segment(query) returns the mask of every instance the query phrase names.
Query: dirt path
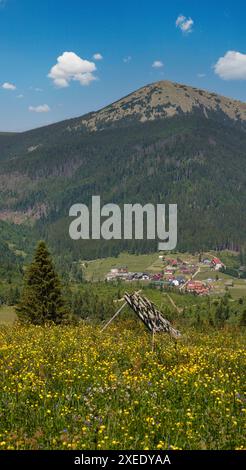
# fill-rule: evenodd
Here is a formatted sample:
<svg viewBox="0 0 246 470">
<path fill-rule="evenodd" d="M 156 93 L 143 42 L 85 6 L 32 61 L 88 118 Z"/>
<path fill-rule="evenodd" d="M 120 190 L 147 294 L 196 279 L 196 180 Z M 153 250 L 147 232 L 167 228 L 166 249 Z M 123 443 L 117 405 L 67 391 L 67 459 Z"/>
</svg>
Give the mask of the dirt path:
<svg viewBox="0 0 246 470">
<path fill-rule="evenodd" d="M 166 294 L 170 302 L 177 311 L 178 313 L 182 313 L 183 309 L 183 308 L 177 306 L 176 304 L 169 294 Z"/>
<path fill-rule="evenodd" d="M 201 271 L 200 266 L 197 271 L 192 275 L 190 279 L 189 279 L 180 287 L 180 291 L 182 291 L 190 280 L 194 279 L 199 272 Z"/>
</svg>

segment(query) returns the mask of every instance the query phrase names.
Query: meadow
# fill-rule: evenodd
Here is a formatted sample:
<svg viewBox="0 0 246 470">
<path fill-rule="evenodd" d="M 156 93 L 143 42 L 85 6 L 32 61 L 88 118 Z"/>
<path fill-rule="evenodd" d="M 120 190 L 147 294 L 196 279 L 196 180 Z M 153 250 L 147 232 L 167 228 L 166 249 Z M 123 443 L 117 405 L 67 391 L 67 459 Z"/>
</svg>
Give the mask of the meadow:
<svg viewBox="0 0 246 470">
<path fill-rule="evenodd" d="M 245 413 L 246 409 L 245 386 L 245 329 L 227 326 L 222 329 L 211 329 L 206 332 L 200 332 L 193 328 L 184 328 L 181 340 L 177 343 L 165 334 L 156 335 L 155 352 L 151 351 L 151 336 L 137 320 L 121 318 L 101 335 L 99 325 L 82 323 L 77 326 L 22 327 L 15 324 L 0 326 L 0 449 L 240 449 L 245 447 Z"/>
<path fill-rule="evenodd" d="M 88 261 L 82 261 L 81 264 L 84 269 L 84 274 L 87 281 L 100 281 L 104 280 L 107 273 L 112 268 L 119 266 L 127 266 L 129 271 L 148 271 L 152 272 L 159 271 L 162 267 L 163 263 L 158 259 L 158 253 L 136 255 L 124 252 L 119 254 L 118 257 L 112 257 L 104 258 Z"/>
</svg>

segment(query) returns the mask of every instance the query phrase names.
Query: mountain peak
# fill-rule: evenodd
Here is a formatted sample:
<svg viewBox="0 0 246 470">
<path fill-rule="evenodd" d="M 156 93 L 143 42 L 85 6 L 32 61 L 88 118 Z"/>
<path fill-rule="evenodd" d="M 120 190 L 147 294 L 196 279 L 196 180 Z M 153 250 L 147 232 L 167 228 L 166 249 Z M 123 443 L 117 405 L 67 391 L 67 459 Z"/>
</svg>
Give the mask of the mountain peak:
<svg viewBox="0 0 246 470">
<path fill-rule="evenodd" d="M 145 86 L 106 107 L 83 118 L 76 127 L 84 126 L 90 131 L 95 131 L 101 129 L 125 119 L 132 120 L 137 120 L 141 122 L 150 121 L 172 117 L 181 114 L 188 114 L 198 111 L 208 118 L 211 113 L 220 113 L 224 118 L 228 118 L 235 121 L 246 121 L 246 104 L 214 93 L 193 87 L 169 81 L 163 80 Z"/>
</svg>

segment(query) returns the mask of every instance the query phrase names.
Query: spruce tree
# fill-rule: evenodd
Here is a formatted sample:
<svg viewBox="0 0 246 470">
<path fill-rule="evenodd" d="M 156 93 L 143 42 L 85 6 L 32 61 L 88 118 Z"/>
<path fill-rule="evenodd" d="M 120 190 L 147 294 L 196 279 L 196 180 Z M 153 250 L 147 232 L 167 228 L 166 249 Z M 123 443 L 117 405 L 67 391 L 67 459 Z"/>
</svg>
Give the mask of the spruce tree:
<svg viewBox="0 0 246 470">
<path fill-rule="evenodd" d="M 30 323 L 38 325 L 42 325 L 48 322 L 53 322 L 56 324 L 66 323 L 69 319 L 69 315 L 67 314 L 61 290 L 60 282 L 57 274 L 54 268 L 52 260 L 45 243 L 46 242 L 40 241 L 37 246 L 33 261 L 27 269 L 24 282 L 24 285 L 20 301 L 16 308 L 17 316 L 22 323 Z"/>
</svg>

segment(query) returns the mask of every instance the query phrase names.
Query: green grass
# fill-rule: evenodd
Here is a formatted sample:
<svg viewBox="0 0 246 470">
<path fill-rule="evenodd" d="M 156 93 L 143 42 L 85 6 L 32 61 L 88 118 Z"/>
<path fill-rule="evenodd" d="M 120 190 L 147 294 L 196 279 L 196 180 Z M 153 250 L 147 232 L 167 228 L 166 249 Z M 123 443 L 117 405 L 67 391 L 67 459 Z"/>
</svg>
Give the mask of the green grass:
<svg viewBox="0 0 246 470">
<path fill-rule="evenodd" d="M 119 449 L 184 449 L 240 449 L 244 447 L 245 401 L 244 395 L 245 377 L 245 331 L 241 329 L 206 330 L 201 333 L 187 328 L 176 346 L 166 333 L 156 335 L 155 352 L 151 348 L 151 336 L 138 320 L 115 322 L 102 336 L 99 327 L 83 324 L 77 327 L 10 327 L 0 328 L 0 446 L 1 450 L 48 449 L 78 449 L 82 450 Z"/>
<path fill-rule="evenodd" d="M 234 282 L 234 286 L 233 287 L 229 287 L 229 289 L 228 289 L 232 297 L 233 298 L 237 299 L 246 296 L 246 281 L 237 281 L 239 282 Z"/>
<path fill-rule="evenodd" d="M 126 253 L 121 253 L 117 258 L 113 257 L 106 258 L 89 261 L 81 261 L 82 265 L 88 265 L 84 270 L 85 276 L 87 281 L 95 281 L 104 280 L 106 275 L 110 270 L 112 268 L 120 266 L 127 266 L 129 271 L 137 271 L 141 272 L 146 271 L 151 271 L 153 272 L 162 270 L 163 263 L 158 258 L 158 254 L 133 255 Z"/>
</svg>

